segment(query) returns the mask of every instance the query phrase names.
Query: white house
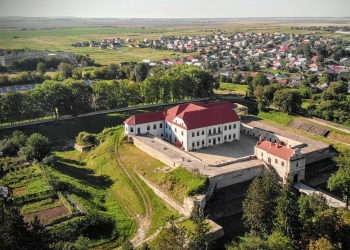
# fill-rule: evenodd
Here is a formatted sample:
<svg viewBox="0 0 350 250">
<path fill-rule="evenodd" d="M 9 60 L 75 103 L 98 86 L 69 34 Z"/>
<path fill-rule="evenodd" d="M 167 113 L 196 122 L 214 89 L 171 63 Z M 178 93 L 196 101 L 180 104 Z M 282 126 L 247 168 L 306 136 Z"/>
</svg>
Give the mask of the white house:
<svg viewBox="0 0 350 250">
<path fill-rule="evenodd" d="M 146 114 L 140 114 L 132 116 L 124 121 L 125 127 L 125 133 L 133 135 L 149 133 L 153 135 L 169 141 L 180 148 L 188 151 L 236 140 L 240 140 L 240 119 L 236 113 L 237 105 L 229 102 L 222 102 L 206 104 L 197 101 L 197 103 L 183 104 L 174 107 L 166 111 L 154 112 Z"/>
<path fill-rule="evenodd" d="M 259 159 L 264 161 L 275 169 L 280 178 L 285 182 L 288 178 L 292 178 L 294 182 L 298 182 L 305 179 L 305 156 L 302 155 L 299 148 L 293 149 L 274 142 L 264 140 L 260 140 L 255 147 L 255 156 Z"/>
</svg>

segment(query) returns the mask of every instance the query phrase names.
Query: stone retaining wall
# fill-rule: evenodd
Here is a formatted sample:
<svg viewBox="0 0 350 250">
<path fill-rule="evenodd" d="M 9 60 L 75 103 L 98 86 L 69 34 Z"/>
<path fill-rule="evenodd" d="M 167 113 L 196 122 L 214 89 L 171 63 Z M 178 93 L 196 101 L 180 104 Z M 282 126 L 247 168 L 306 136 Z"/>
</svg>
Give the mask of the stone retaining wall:
<svg viewBox="0 0 350 250">
<path fill-rule="evenodd" d="M 242 182 L 261 176 L 264 170 L 264 168 L 263 163 L 261 166 L 257 166 L 249 168 L 239 169 L 235 171 L 230 172 L 219 175 L 214 176 L 209 178 L 210 184 L 214 184 L 215 183 L 217 184 L 217 188 L 221 188 L 232 185 Z"/>
<path fill-rule="evenodd" d="M 157 159 L 158 159 L 166 164 L 170 167 L 175 168 L 181 165 L 177 162 L 176 162 L 171 158 L 164 154 L 156 150 L 149 145 L 137 139 L 137 137 L 131 136 L 130 136 L 133 140 L 133 144 L 148 154 Z"/>
</svg>

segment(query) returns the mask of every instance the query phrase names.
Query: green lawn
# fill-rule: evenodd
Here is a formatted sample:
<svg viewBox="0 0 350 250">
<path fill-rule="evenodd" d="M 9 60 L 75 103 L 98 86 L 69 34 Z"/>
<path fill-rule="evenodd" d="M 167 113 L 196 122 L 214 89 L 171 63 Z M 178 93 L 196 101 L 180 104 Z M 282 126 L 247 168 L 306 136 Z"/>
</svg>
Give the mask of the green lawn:
<svg viewBox="0 0 350 250">
<path fill-rule="evenodd" d="M 248 85 L 239 84 L 231 83 L 227 83 L 221 82 L 220 85 L 219 89 L 214 91 L 217 94 L 238 94 L 245 95 L 248 88 Z"/>
<path fill-rule="evenodd" d="M 275 110 L 271 110 L 268 112 L 264 112 L 260 111 L 258 115 L 258 117 L 275 122 L 284 125 L 288 125 L 292 120 L 293 118 L 294 117 L 286 113 Z"/>
</svg>

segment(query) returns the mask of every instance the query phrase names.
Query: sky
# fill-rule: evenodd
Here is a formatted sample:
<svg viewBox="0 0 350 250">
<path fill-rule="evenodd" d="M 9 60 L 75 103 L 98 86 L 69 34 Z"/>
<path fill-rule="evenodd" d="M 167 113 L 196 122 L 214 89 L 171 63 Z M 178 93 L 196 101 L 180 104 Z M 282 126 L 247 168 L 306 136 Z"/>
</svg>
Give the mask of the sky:
<svg viewBox="0 0 350 250">
<path fill-rule="evenodd" d="M 135 0 L 27 0 L 0 0 L 0 16 L 53 17 L 65 16 L 80 17 L 121 18 L 228 18 L 251 17 L 350 17 L 350 0 Z"/>
</svg>

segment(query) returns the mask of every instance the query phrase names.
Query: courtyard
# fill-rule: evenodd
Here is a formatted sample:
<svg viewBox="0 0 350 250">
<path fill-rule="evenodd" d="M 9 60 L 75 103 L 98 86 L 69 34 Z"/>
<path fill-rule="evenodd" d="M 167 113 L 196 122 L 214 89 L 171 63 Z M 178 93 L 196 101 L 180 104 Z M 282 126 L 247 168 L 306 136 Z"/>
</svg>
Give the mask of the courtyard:
<svg viewBox="0 0 350 250">
<path fill-rule="evenodd" d="M 235 160 L 239 158 L 246 157 L 254 154 L 254 147 L 258 141 L 258 138 L 248 135 L 244 133 L 240 133 L 240 140 L 212 146 L 194 151 L 187 152 L 197 158 L 201 159 L 201 160 L 209 165 L 215 165 Z"/>
</svg>

